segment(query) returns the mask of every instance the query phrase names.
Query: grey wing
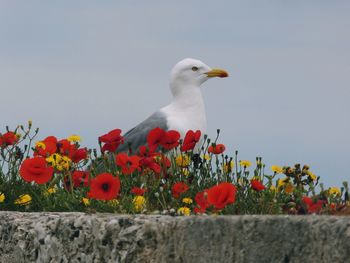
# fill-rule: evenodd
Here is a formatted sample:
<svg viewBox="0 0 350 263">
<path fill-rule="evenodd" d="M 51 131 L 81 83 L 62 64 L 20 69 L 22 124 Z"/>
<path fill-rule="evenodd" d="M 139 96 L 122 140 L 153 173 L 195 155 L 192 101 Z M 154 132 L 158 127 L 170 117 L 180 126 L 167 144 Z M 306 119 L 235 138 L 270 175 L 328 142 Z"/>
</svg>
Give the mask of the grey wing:
<svg viewBox="0 0 350 263">
<path fill-rule="evenodd" d="M 117 150 L 119 152 L 125 152 L 129 150 L 129 144 L 133 153 L 137 152 L 139 147 L 147 143 L 147 136 L 150 131 L 155 128 L 158 127 L 165 130 L 168 130 L 167 120 L 165 114 L 161 112 L 157 111 L 144 121 L 139 124 L 135 127 L 127 132 L 124 136 L 124 144 L 120 145 Z"/>
</svg>

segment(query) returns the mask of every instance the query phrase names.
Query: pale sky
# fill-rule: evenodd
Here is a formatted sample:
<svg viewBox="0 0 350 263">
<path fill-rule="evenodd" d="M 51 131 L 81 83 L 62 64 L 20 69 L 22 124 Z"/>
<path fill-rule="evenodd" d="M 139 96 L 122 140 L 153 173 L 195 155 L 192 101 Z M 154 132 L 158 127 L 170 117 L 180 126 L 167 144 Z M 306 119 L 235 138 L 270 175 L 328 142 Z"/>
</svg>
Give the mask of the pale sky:
<svg viewBox="0 0 350 263">
<path fill-rule="evenodd" d="M 308 164 L 327 186 L 340 186 L 342 181 L 349 180 L 350 136 L 350 1 L 300 1 L 277 0 L 233 1 L 122 1 L 28 1 L 2 0 L 0 5 L 0 121 L 3 131 L 6 125 L 13 127 L 30 119 L 41 129 L 39 139 L 51 135 L 63 137 L 73 134 L 81 134 L 84 146 L 97 147 L 97 137 L 114 128 L 120 128 L 125 132 L 157 110 L 170 102 L 171 96 L 168 86 L 170 70 L 175 63 L 186 57 L 198 58 L 210 66 L 224 68 L 230 73 L 230 78 L 209 80 L 203 87 L 203 95 L 206 102 L 208 133 L 213 138 L 218 127 L 222 130 L 220 142 L 226 144 L 228 155 L 239 149 L 240 159 L 255 160 L 255 156 L 261 156 L 269 168 L 271 164 L 290 165 L 297 163 Z"/>
</svg>

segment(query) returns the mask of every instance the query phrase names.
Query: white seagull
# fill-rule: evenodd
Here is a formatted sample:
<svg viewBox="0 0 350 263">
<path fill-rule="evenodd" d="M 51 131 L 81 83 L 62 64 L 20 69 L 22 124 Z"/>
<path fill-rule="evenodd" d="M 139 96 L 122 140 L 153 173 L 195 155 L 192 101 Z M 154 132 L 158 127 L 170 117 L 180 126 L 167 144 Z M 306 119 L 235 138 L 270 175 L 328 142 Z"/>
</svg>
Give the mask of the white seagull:
<svg viewBox="0 0 350 263">
<path fill-rule="evenodd" d="M 202 61 L 190 58 L 186 58 L 177 63 L 173 68 L 171 72 L 170 83 L 170 87 L 173 97 L 173 101 L 168 105 L 160 109 L 154 113 L 148 118 L 129 131 L 124 136 L 124 144 L 119 146 L 118 151 L 126 151 L 130 148 L 135 154 L 139 147 L 147 143 L 147 136 L 150 131 L 157 127 L 167 130 L 174 130 L 178 131 L 183 139 L 188 130 L 200 130 L 203 135 L 206 130 L 206 116 L 204 103 L 200 88 L 201 84 L 213 77 L 228 77 L 228 74 L 225 70 L 212 68 L 202 62 Z"/>
</svg>

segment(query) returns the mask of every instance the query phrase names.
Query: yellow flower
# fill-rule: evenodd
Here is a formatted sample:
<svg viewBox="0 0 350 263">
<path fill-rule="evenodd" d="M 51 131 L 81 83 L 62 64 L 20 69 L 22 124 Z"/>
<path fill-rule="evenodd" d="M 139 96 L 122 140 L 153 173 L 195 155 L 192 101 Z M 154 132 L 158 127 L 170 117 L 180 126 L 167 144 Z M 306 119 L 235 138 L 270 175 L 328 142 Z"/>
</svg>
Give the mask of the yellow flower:
<svg viewBox="0 0 350 263">
<path fill-rule="evenodd" d="M 330 187 L 328 191 L 329 193 L 329 195 L 333 195 L 336 196 L 336 195 L 340 196 L 341 194 L 341 192 L 339 188 L 335 187 Z"/>
<path fill-rule="evenodd" d="M 59 161 L 61 159 L 61 155 L 57 154 L 54 154 L 50 155 L 50 156 L 46 158 L 46 162 L 50 163 L 52 165 Z"/>
<path fill-rule="evenodd" d="M 188 204 L 192 204 L 193 202 L 194 201 L 190 198 L 183 198 L 182 201 L 183 203 Z"/>
<path fill-rule="evenodd" d="M 248 160 L 240 160 L 239 162 L 241 166 L 244 166 L 242 167 L 247 168 L 251 166 L 251 162 Z"/>
<path fill-rule="evenodd" d="M 187 177 L 189 174 L 189 170 L 185 168 L 182 169 L 182 174 Z"/>
<path fill-rule="evenodd" d="M 277 188 L 273 185 L 271 185 L 269 189 L 270 189 L 271 192 L 276 192 L 277 190 Z"/>
<path fill-rule="evenodd" d="M 28 126 L 31 127 L 32 125 L 32 120 L 28 120 Z"/>
<path fill-rule="evenodd" d="M 0 203 L 3 203 L 5 200 L 5 194 L 1 192 L 0 193 Z"/>
<path fill-rule="evenodd" d="M 283 179 L 278 179 L 277 182 L 277 187 L 282 187 L 286 185 L 286 183 L 290 182 L 289 181 L 289 178 L 287 177 Z"/>
<path fill-rule="evenodd" d="M 66 156 L 63 156 L 59 154 L 55 153 L 46 158 L 46 161 L 53 167 L 60 171 L 65 170 L 69 170 L 71 165 L 71 159 Z"/>
<path fill-rule="evenodd" d="M 182 215 L 189 216 L 191 212 L 190 208 L 186 207 L 180 207 L 177 211 L 178 214 Z"/>
<path fill-rule="evenodd" d="M 84 197 L 83 199 L 82 197 L 82 202 L 85 206 L 89 206 L 90 204 L 90 200 L 89 199 Z"/>
<path fill-rule="evenodd" d="M 66 156 L 63 156 L 62 158 L 61 165 L 60 163 L 61 170 L 69 170 L 70 166 L 71 166 L 71 162 L 72 162 L 70 158 Z"/>
<path fill-rule="evenodd" d="M 184 168 L 184 167 L 188 167 L 190 164 L 191 160 L 189 156 L 187 155 L 180 155 L 176 157 L 176 162 L 177 166 Z"/>
<path fill-rule="evenodd" d="M 48 195 L 51 194 L 56 193 L 57 189 L 55 187 L 52 187 L 48 188 L 46 192 L 45 191 L 44 195 Z"/>
<path fill-rule="evenodd" d="M 231 160 L 229 163 L 225 163 L 223 166 L 223 169 L 224 173 L 228 173 L 232 171 L 234 167 L 234 161 Z"/>
<path fill-rule="evenodd" d="M 37 141 L 35 145 L 36 147 L 37 148 L 41 148 L 45 150 L 46 148 L 46 146 L 44 142 L 40 141 L 38 141 L 38 143 Z"/>
<path fill-rule="evenodd" d="M 23 194 L 25 195 L 20 195 L 19 198 L 14 201 L 14 204 L 21 205 L 27 205 L 31 203 L 32 199 L 30 195 L 28 194 Z"/>
<path fill-rule="evenodd" d="M 317 176 L 313 173 L 310 171 L 307 172 L 307 173 L 309 177 L 312 181 L 315 181 L 317 178 Z"/>
<path fill-rule="evenodd" d="M 206 154 L 202 154 L 204 155 L 201 155 L 201 158 L 207 161 L 210 161 L 211 157 L 210 159 L 210 155 Z"/>
<path fill-rule="evenodd" d="M 77 135 L 72 135 L 70 136 L 66 139 L 70 142 L 74 142 L 72 143 L 76 142 L 80 142 L 81 141 L 81 137 Z"/>
<path fill-rule="evenodd" d="M 272 165 L 271 168 L 271 170 L 275 173 L 279 174 L 283 172 L 283 168 L 279 166 L 275 165 Z"/>
<path fill-rule="evenodd" d="M 135 196 L 133 200 L 134 208 L 136 212 L 141 212 L 145 207 L 146 201 L 144 197 L 139 195 L 137 196 Z"/>
</svg>

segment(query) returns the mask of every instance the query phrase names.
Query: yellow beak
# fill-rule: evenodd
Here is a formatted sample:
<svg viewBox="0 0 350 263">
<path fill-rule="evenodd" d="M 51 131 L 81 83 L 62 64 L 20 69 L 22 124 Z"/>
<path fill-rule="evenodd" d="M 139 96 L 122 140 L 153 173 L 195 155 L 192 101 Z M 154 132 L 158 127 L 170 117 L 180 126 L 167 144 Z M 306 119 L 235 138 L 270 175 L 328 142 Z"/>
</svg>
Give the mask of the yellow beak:
<svg viewBox="0 0 350 263">
<path fill-rule="evenodd" d="M 207 76 L 211 78 L 212 77 L 218 77 L 222 78 L 227 77 L 229 76 L 227 72 L 225 70 L 221 69 L 220 69 L 215 68 L 210 71 L 205 73 Z"/>
</svg>

